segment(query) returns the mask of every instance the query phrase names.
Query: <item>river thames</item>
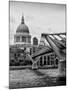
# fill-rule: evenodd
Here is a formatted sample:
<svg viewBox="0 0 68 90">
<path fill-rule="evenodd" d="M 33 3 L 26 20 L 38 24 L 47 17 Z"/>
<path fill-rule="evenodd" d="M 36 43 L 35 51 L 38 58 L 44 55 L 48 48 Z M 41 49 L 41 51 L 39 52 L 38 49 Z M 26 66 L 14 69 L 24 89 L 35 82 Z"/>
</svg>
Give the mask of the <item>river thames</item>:
<svg viewBox="0 0 68 90">
<path fill-rule="evenodd" d="M 9 80 L 9 88 L 13 88 L 11 89 L 18 88 L 24 88 L 35 87 L 39 87 L 52 86 L 56 86 L 59 85 L 57 86 L 61 85 L 65 85 L 66 84 L 63 77 L 63 80 L 60 80 L 58 81 L 59 76 L 58 78 L 58 76 L 59 70 L 57 69 L 41 69 L 35 70 L 27 69 L 23 69 L 21 70 L 11 70 L 9 71 L 9 75 L 10 79 Z"/>
</svg>

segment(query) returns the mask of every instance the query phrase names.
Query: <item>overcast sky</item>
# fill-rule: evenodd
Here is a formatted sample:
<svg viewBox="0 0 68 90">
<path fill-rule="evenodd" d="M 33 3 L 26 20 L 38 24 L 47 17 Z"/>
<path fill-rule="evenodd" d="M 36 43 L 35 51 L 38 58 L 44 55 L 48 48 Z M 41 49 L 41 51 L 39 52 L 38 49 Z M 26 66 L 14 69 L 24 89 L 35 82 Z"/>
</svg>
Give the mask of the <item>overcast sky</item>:
<svg viewBox="0 0 68 90">
<path fill-rule="evenodd" d="M 30 33 L 32 37 L 32 39 L 35 35 L 40 41 L 41 33 L 48 33 L 61 32 L 65 32 L 65 12 L 66 6 L 64 5 L 53 4 L 41 3 L 34 3 L 26 2 L 28 3 L 24 2 L 10 2 L 10 44 L 13 44 L 14 42 L 14 35 L 16 32 L 17 27 L 18 27 L 21 22 L 21 18 L 23 14 L 24 15 L 25 23 L 29 28 Z"/>
</svg>

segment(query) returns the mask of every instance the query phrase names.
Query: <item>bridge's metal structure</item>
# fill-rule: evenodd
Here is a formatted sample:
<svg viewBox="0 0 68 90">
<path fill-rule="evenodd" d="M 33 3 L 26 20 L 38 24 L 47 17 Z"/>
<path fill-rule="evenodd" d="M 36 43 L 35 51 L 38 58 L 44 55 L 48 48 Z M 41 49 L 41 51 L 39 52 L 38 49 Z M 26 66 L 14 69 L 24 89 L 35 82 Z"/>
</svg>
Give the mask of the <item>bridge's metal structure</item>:
<svg viewBox="0 0 68 90">
<path fill-rule="evenodd" d="M 39 52 L 34 53 L 32 56 L 28 55 L 30 57 L 30 59 L 32 61 L 33 64 L 32 64 L 32 69 L 34 69 L 37 68 L 37 62 L 39 61 L 39 58 L 36 57 L 41 56 L 43 50 L 45 54 L 50 52 L 49 52 L 54 51 L 57 56 L 59 58 L 59 69 L 61 74 L 62 73 L 62 71 L 66 70 L 66 33 L 53 33 L 53 34 L 45 34 L 45 33 L 43 33 L 41 34 L 41 37 L 45 38 L 49 44 L 49 47 L 45 49 L 44 48 L 40 51 L 40 53 Z M 57 39 L 60 38 L 61 40 Z M 56 36 L 58 36 L 56 37 Z M 65 36 L 63 37 L 63 36 Z M 57 38 L 57 37 L 59 37 Z"/>
<path fill-rule="evenodd" d="M 37 69 L 38 67 L 37 63 L 40 59 L 40 56 L 43 54 L 48 54 L 46 53 L 54 52 L 57 56 L 59 59 L 59 67 L 58 67 L 61 74 L 62 74 L 62 72 L 66 71 L 66 33 L 51 33 L 53 34 L 46 33 L 42 33 L 41 36 L 41 38 L 47 39 L 45 40 L 47 41 L 49 45 L 45 48 L 40 49 L 42 50 L 37 51 L 33 54 L 31 55 L 27 52 L 26 51 L 24 48 L 23 53 L 24 55 L 25 56 L 27 55 L 32 63 L 32 69 Z M 13 50 L 15 51 L 14 48 Z M 18 51 L 17 48 L 16 50 Z M 21 52 L 22 54 L 22 51 L 20 51 Z M 24 58 L 25 60 L 25 58 L 24 56 Z M 58 38 L 59 38 L 59 39 L 58 40 Z M 44 45 L 44 47 L 45 47 L 45 46 Z M 42 52 L 43 52 L 44 53 L 42 53 Z"/>
<path fill-rule="evenodd" d="M 65 51 L 66 51 L 66 39 L 62 37 L 60 35 L 66 35 L 66 33 L 59 33 L 59 34 L 44 34 L 43 32 L 42 37 L 44 37 L 47 41 L 55 53 L 56 53 L 56 55 L 59 57 L 60 60 L 65 60 L 66 57 L 66 52 Z M 57 35 L 58 37 L 61 37 L 61 40 L 59 40 L 54 36 Z M 52 37 L 49 36 L 51 35 Z M 54 37 L 52 38 L 52 37 Z M 54 39 L 53 38 L 54 38 Z M 62 42 L 63 41 L 63 42 Z"/>
</svg>

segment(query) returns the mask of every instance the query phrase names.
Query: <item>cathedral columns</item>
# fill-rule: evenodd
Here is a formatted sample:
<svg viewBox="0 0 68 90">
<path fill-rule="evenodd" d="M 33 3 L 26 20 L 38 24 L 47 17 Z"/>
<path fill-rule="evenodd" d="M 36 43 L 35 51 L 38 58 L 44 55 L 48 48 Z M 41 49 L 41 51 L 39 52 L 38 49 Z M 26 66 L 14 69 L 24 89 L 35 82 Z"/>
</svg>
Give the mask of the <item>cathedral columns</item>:
<svg viewBox="0 0 68 90">
<path fill-rule="evenodd" d="M 26 43 L 30 43 L 28 41 L 28 37 L 26 37 Z"/>
<path fill-rule="evenodd" d="M 20 36 L 20 42 L 22 42 L 22 36 Z"/>
</svg>

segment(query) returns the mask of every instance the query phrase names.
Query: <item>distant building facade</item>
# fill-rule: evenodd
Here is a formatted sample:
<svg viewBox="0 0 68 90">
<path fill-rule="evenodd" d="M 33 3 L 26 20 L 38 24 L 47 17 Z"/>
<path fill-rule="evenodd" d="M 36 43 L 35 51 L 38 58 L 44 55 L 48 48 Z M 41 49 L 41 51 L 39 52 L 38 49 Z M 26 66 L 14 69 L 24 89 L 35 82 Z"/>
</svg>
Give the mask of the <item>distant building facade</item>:
<svg viewBox="0 0 68 90">
<path fill-rule="evenodd" d="M 35 36 L 33 39 L 33 45 L 38 45 L 38 40 Z"/>
<path fill-rule="evenodd" d="M 21 24 L 17 27 L 16 34 L 14 35 L 14 45 L 13 46 L 10 46 L 10 59 L 13 64 L 14 62 L 19 62 L 20 61 L 22 64 L 23 65 L 23 63 L 22 62 L 23 60 L 27 60 L 27 63 L 29 61 L 32 62 L 29 60 L 29 57 L 27 57 L 25 53 L 29 53 L 30 55 L 34 53 L 34 47 L 37 48 L 37 45 L 38 45 L 38 39 L 36 38 L 34 39 L 34 44 L 36 44 L 36 45 L 31 45 L 31 37 L 28 26 L 25 24 L 24 17 L 23 15 L 21 20 Z M 14 61 L 16 59 L 16 61 Z M 36 49 L 35 49 L 36 50 Z M 28 60 L 27 60 L 28 59 Z"/>
<path fill-rule="evenodd" d="M 36 55 L 35 54 L 40 52 L 41 53 L 40 56 L 35 57 L 40 59 L 39 60 L 37 64 L 38 66 L 39 67 L 44 66 L 48 67 L 49 66 L 50 67 L 59 65 L 58 64 L 58 57 L 57 60 L 55 60 L 56 56 L 54 52 L 48 53 L 49 54 L 42 53 L 46 50 L 47 46 L 45 46 L 45 43 L 43 39 L 40 40 L 40 44 L 38 44 L 38 40 L 35 36 L 33 39 L 33 44 L 31 44 L 31 37 L 28 26 L 25 24 L 24 20 L 24 16 L 22 16 L 21 24 L 17 27 L 16 34 L 14 36 L 14 45 L 12 46 L 10 46 L 10 65 L 29 65 L 27 64 L 32 65 L 32 60 L 31 62 L 30 58 L 25 54 L 28 53 L 32 56 L 32 55 Z M 35 59 L 34 57 L 33 59 Z"/>
<path fill-rule="evenodd" d="M 26 25 L 24 21 L 24 17 L 22 16 L 21 24 L 17 27 L 16 34 L 14 36 L 14 41 L 15 45 L 22 46 L 23 44 L 23 46 L 27 45 L 27 47 L 31 45 L 31 37 L 28 26 Z"/>
</svg>

